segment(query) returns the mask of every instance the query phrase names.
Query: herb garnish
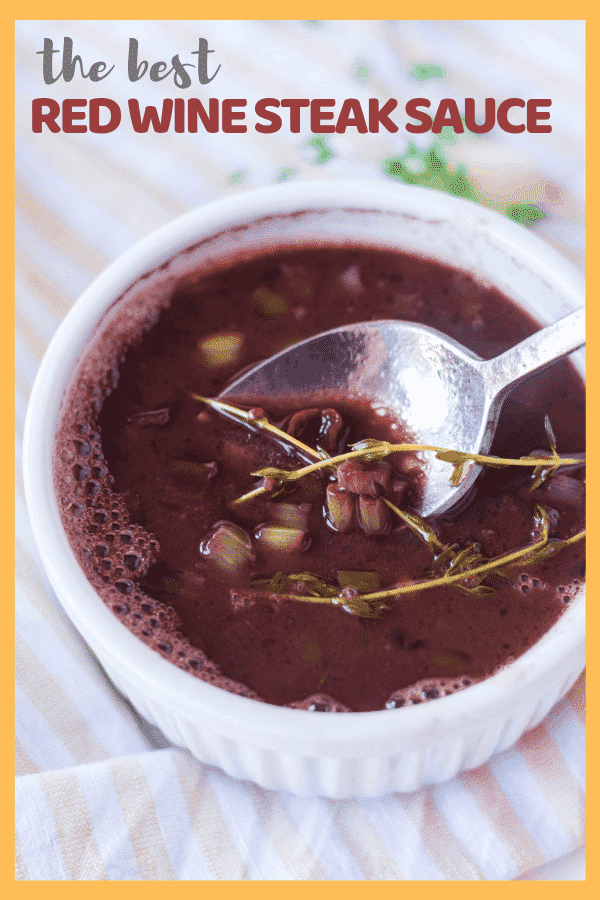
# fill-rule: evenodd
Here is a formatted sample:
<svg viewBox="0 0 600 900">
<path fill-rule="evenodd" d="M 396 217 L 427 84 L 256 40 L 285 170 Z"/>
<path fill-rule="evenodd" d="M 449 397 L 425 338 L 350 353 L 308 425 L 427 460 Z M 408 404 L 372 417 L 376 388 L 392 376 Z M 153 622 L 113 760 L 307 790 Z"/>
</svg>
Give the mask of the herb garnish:
<svg viewBox="0 0 600 900">
<path fill-rule="evenodd" d="M 252 580 L 252 588 L 256 589 L 257 593 L 264 592 L 275 595 L 278 600 L 297 600 L 310 603 L 338 605 L 348 612 L 363 618 L 377 618 L 380 611 L 388 608 L 381 601 L 372 602 L 367 595 L 362 595 L 354 591 L 342 588 L 343 573 L 338 573 L 338 587 L 319 576 L 309 572 L 286 574 L 278 572 L 270 578 L 261 578 Z M 300 589 L 304 593 L 296 593 Z"/>
<path fill-rule="evenodd" d="M 286 574 L 279 572 L 271 578 L 253 579 L 252 588 L 258 593 L 268 593 L 282 599 L 338 605 L 348 612 L 364 618 L 377 618 L 380 612 L 388 608 L 383 600 L 433 588 L 455 585 L 466 593 L 482 596 L 494 594 L 503 579 L 514 579 L 510 569 L 517 563 L 537 564 L 585 537 L 585 529 L 566 540 L 549 540 L 549 513 L 537 503 L 534 510 L 534 521 L 539 533 L 539 540 L 502 556 L 490 559 L 483 556 L 474 544 L 460 550 L 457 544 L 446 545 L 441 542 L 428 522 L 414 512 L 400 509 L 384 497 L 384 503 L 430 548 L 433 562 L 422 580 L 401 583 L 384 590 L 361 593 L 354 587 L 335 586 L 318 575 L 308 572 Z M 285 486 L 322 469 L 334 469 L 345 460 L 362 458 L 367 461 L 378 461 L 395 452 L 432 451 L 438 459 L 451 463 L 453 467 L 450 482 L 457 486 L 461 481 L 465 464 L 470 461 L 489 467 L 526 466 L 534 468 L 531 491 L 544 483 L 562 466 L 581 466 L 584 459 L 559 457 L 556 448 L 556 440 L 549 420 L 546 415 L 545 428 L 550 446 L 549 455 L 529 455 L 516 460 L 476 454 L 428 445 L 398 444 L 369 439 L 354 444 L 349 452 L 331 457 L 322 449 L 314 450 L 270 423 L 266 417 L 255 417 L 246 411 L 214 399 L 191 395 L 197 400 L 207 404 L 217 411 L 252 428 L 264 430 L 316 461 L 301 468 L 289 471 L 267 466 L 251 474 L 263 478 L 263 484 L 234 501 L 237 505 L 266 493 L 272 496 Z"/>
<path fill-rule="evenodd" d="M 471 546 L 460 552 L 456 553 L 453 547 L 445 548 L 450 551 L 446 559 L 447 570 L 441 575 L 432 577 L 420 582 L 410 582 L 398 585 L 390 589 L 360 596 L 362 600 L 369 603 L 406 593 L 411 593 L 435 587 L 455 584 L 468 593 L 483 594 L 495 593 L 495 585 L 483 584 L 489 575 L 504 578 L 512 577 L 503 569 L 516 563 L 523 561 L 530 565 L 540 562 L 567 546 L 582 540 L 586 534 L 585 529 L 568 539 L 557 541 L 550 541 L 548 536 L 549 526 L 549 514 L 543 507 L 536 505 L 535 512 L 536 524 L 540 530 L 539 540 L 518 550 L 493 559 L 487 559 L 482 556 Z M 444 554 L 436 559 L 440 562 Z"/>
<path fill-rule="evenodd" d="M 347 596 L 319 576 L 309 573 L 284 575 L 280 573 L 270 579 L 256 579 L 251 586 L 277 595 L 277 598 L 314 603 L 327 603 L 341 606 L 345 610 L 363 618 L 377 618 L 380 612 L 388 608 L 383 602 L 387 599 L 434 588 L 455 585 L 466 593 L 481 596 L 494 594 L 502 579 L 512 580 L 512 573 L 507 569 L 517 563 L 525 562 L 529 565 L 541 562 L 568 546 L 581 540 L 587 535 L 585 530 L 565 540 L 549 540 L 549 514 L 543 507 L 536 504 L 534 518 L 540 533 L 539 539 L 533 543 L 499 557 L 488 559 L 482 556 L 473 545 L 461 550 L 455 545 L 444 546 L 436 539 L 436 547 L 444 549 L 435 557 L 431 568 L 426 572 L 423 580 L 402 583 L 381 591 Z M 300 585 L 307 590 L 306 594 L 293 593 Z M 395 512 L 399 512 L 393 505 L 386 501 Z"/>
<path fill-rule="evenodd" d="M 476 454 L 429 445 L 397 444 L 371 439 L 366 439 L 354 444 L 350 452 L 331 457 L 322 448 L 317 451 L 270 423 L 266 417 L 255 419 L 246 411 L 218 400 L 193 394 L 192 398 L 209 405 L 218 412 L 257 429 L 265 430 L 286 443 L 291 444 L 304 454 L 312 457 L 316 462 L 292 471 L 267 466 L 251 474 L 267 480 L 268 484 L 263 484 L 234 501 L 235 506 L 265 493 L 269 493 L 324 468 L 335 468 L 344 460 L 362 458 L 368 461 L 378 461 L 395 452 L 409 452 L 428 451 L 435 452 L 436 458 L 448 462 L 454 467 L 449 480 L 456 487 L 462 479 L 465 464 L 470 461 L 495 469 L 510 466 L 523 466 L 534 467 L 534 482 L 530 490 L 536 489 L 561 467 L 582 465 L 583 459 L 560 457 L 557 452 L 555 438 L 547 415 L 545 421 L 545 428 L 550 442 L 551 452 L 549 456 L 528 456 L 512 459 Z"/>
<path fill-rule="evenodd" d="M 581 465 L 583 460 L 560 457 L 555 452 L 549 457 L 538 457 L 528 456 L 517 459 L 510 459 L 476 454 L 428 445 L 398 444 L 368 439 L 353 445 L 350 452 L 318 461 L 297 470 L 289 471 L 268 467 L 259 470 L 251 474 L 275 482 L 275 488 L 300 479 L 321 469 L 331 467 L 335 468 L 339 463 L 349 459 L 363 458 L 370 461 L 378 461 L 395 452 L 406 452 L 429 451 L 435 452 L 437 458 L 453 465 L 450 481 L 455 486 L 459 484 L 462 478 L 464 465 L 470 461 L 486 466 L 496 468 L 511 466 L 525 466 L 534 467 L 534 474 L 537 478 L 532 487 L 533 490 L 553 474 L 559 467 Z M 269 485 L 260 487 L 238 499 L 235 503 L 239 504 L 260 494 L 270 492 L 274 488 Z"/>
</svg>

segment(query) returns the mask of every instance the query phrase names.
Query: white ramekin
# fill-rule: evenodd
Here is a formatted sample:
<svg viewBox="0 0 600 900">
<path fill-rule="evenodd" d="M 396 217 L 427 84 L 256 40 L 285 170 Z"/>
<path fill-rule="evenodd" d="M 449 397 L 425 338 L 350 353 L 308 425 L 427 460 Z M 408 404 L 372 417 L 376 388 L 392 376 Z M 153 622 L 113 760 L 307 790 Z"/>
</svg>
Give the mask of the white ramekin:
<svg viewBox="0 0 600 900">
<path fill-rule="evenodd" d="M 477 205 L 433 191 L 387 183 L 346 181 L 285 185 L 237 195 L 200 208 L 160 229 L 121 256 L 88 288 L 61 325 L 41 365 L 30 402 L 25 435 L 25 482 L 29 513 L 42 561 L 60 602 L 116 686 L 147 720 L 158 726 L 173 743 L 187 748 L 201 761 L 217 765 L 236 778 L 249 779 L 265 787 L 336 798 L 377 796 L 394 791 L 412 791 L 425 783 L 440 782 L 486 761 L 491 755 L 512 745 L 524 731 L 536 725 L 568 690 L 585 665 L 583 589 L 553 627 L 532 649 L 490 678 L 454 695 L 403 709 L 347 714 L 324 714 L 277 707 L 235 695 L 201 681 L 162 658 L 132 635 L 104 604 L 84 576 L 63 531 L 53 487 L 51 455 L 60 402 L 75 362 L 107 310 L 143 275 L 172 260 L 162 271 L 166 290 L 190 267 L 223 263 L 224 257 L 250 255 L 255 248 L 314 242 L 362 243 L 408 250 L 475 274 L 498 288 L 544 324 L 583 304 L 583 277 L 570 263 L 523 227 Z"/>
</svg>

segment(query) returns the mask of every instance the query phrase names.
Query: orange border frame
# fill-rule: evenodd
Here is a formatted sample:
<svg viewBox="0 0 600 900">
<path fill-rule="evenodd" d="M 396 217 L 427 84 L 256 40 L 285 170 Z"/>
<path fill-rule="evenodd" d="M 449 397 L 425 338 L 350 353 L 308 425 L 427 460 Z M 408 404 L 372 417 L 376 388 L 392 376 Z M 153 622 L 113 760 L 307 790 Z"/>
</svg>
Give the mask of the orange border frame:
<svg viewBox="0 0 600 900">
<path fill-rule="evenodd" d="M 428 0 L 418 19 L 463 19 L 566 19 L 582 19 L 588 22 L 589 59 L 595 61 L 597 7 L 590 2 L 577 2 L 567 8 L 554 0 L 531 0 L 525 3 L 508 0 L 494 9 L 499 15 L 482 16 L 482 3 L 471 0 L 450 7 L 439 0 Z M 0 30 L 3 61 L 14 60 L 14 21 L 21 19 L 66 21 L 84 18 L 119 19 L 170 19 L 163 4 L 106 0 L 101 9 L 102 15 L 92 16 L 75 0 L 59 0 L 54 4 L 42 3 L 10 4 L 11 17 L 3 13 L 4 27 Z M 227 14 L 209 18 L 238 19 L 258 18 L 267 19 L 316 18 L 321 19 L 364 19 L 365 7 L 354 0 L 310 0 L 282 3 L 275 0 L 257 0 L 252 4 L 231 0 L 227 5 Z M 321 882 L 309 888 L 324 897 L 326 891 L 344 892 L 345 900 L 365 891 L 374 891 L 379 898 L 397 896 L 398 886 L 396 882 L 333 882 L 331 887 Z M 3 321 L 0 336 L 4 351 L 0 355 L 4 387 L 5 423 L 10 420 L 8 395 L 12 359 L 11 328 L 14 324 L 12 307 L 6 299 L 0 310 Z M 39 891 L 38 883 L 14 881 L 12 855 L 12 817 L 4 824 L 5 838 L 2 842 L 3 881 L 15 892 Z M 279 896 L 282 882 L 252 882 L 241 884 L 226 882 L 209 885 L 210 892 L 242 891 L 248 896 Z M 11 539 L 8 533 L 12 518 L 6 511 L 0 521 L 3 572 L 12 569 Z M 14 159 L 13 152 L 5 140 L 3 151 L 7 175 L 4 185 L 6 211 L 12 210 Z M 0 445 L 0 464 L 6 496 L 10 485 L 12 433 Z M 397 18 L 402 9 L 397 2 L 379 0 L 368 12 L 380 19 Z M 177 7 L 178 18 L 193 18 L 200 12 L 212 13 L 216 8 L 183 0 Z M 161 884 L 131 882 L 123 885 L 115 882 L 110 890 L 152 892 L 165 889 Z M 551 889 L 547 882 L 512 882 L 516 891 L 558 891 L 562 888 L 556 882 Z M 597 881 L 597 865 L 593 854 L 589 854 L 587 882 L 573 884 L 571 889 L 579 893 Z M 13 80 L 6 61 L 3 88 L 6 110 L 13 108 Z M 599 328 L 600 306 L 590 302 L 588 309 L 588 327 L 594 341 Z M 12 217 L 4 242 L 6 278 L 12 271 Z M 591 397 L 597 397 L 599 363 L 591 357 L 588 370 Z M 468 883 L 442 883 L 439 890 L 456 896 L 476 888 Z M 420 898 L 438 889 L 435 882 L 412 882 L 409 890 L 417 889 Z M 591 810 L 596 807 L 598 777 L 590 766 L 589 785 L 592 797 Z M 5 671 L 3 684 L 13 683 L 9 654 L 4 653 L 0 663 Z M 597 426 L 590 408 L 588 444 L 594 449 Z M 589 495 L 591 509 L 596 508 L 600 490 L 594 477 Z M 5 720 L 12 721 L 13 714 L 9 690 L 4 690 Z M 590 104 L 595 102 L 596 72 L 588 73 Z M 6 747 L 4 773 L 13 772 L 12 747 Z M 596 120 L 588 116 L 589 145 L 594 147 Z M 597 613 L 591 603 L 589 617 L 593 637 L 597 634 Z M 599 280 L 598 267 L 594 265 L 589 271 L 592 294 Z M 485 892 L 505 889 L 506 882 L 485 882 Z M 587 197 L 594 203 L 598 189 L 595 179 L 590 179 Z M 286 882 L 284 888 L 288 896 L 304 890 L 303 886 Z M 101 884 L 87 883 L 76 888 L 91 893 L 102 889 Z M 588 231 L 594 248 L 598 225 L 592 220 Z M 593 670 L 588 675 L 593 697 L 597 679 Z M 177 891 L 194 890 L 192 883 L 181 883 Z M 41 890 L 53 893 L 52 883 L 41 882 Z M 592 598 L 598 577 L 591 571 Z M 592 542 L 599 527 L 591 521 Z M 597 829 L 594 815 L 591 829 L 592 841 Z M 596 727 L 594 723 L 590 733 L 594 747 Z M 11 809 L 11 802 L 5 802 L 5 809 Z"/>
</svg>

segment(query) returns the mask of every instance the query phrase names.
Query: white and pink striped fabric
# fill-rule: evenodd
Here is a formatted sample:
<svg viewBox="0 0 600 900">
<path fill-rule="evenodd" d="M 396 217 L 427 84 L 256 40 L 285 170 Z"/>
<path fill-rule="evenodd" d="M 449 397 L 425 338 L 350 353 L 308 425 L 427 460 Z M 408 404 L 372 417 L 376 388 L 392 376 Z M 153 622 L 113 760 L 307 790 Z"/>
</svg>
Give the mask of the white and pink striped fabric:
<svg viewBox="0 0 600 900">
<path fill-rule="evenodd" d="M 414 172 L 433 188 L 444 189 L 447 177 L 463 165 L 474 197 L 502 211 L 517 203 L 527 218 L 533 209 L 538 233 L 582 267 L 584 256 L 584 28 L 582 22 L 439 21 L 379 22 L 205 21 L 50 21 L 17 22 L 16 409 L 17 483 L 16 692 L 16 878 L 28 880 L 487 880 L 544 877 L 581 877 L 584 833 L 584 678 L 540 725 L 488 764 L 443 784 L 406 795 L 349 801 L 298 798 L 238 782 L 173 747 L 116 692 L 64 614 L 40 568 L 23 501 L 20 452 L 26 403 L 37 367 L 57 325 L 84 288 L 111 260 L 150 231 L 196 205 L 224 194 L 292 178 L 391 178 L 389 160 L 411 158 Z M 171 84 L 128 83 L 125 75 L 128 38 L 136 36 L 146 59 L 160 60 L 191 52 L 205 36 L 222 71 L 210 86 L 210 96 L 247 98 L 250 106 L 260 97 L 397 97 L 401 109 L 409 97 L 552 97 L 552 135 L 440 136 L 435 145 L 446 166 L 437 182 L 419 167 L 433 135 L 416 136 L 411 149 L 405 132 L 361 135 L 261 134 L 135 134 L 129 126 L 105 135 L 32 133 L 31 102 L 34 97 L 112 97 L 124 108 L 130 95 L 153 105 L 173 93 Z M 68 35 L 84 59 L 115 65 L 115 73 L 104 82 L 43 85 L 39 52 L 47 36 L 59 47 Z M 574 865 L 531 874 L 538 866 L 566 858 Z"/>
</svg>

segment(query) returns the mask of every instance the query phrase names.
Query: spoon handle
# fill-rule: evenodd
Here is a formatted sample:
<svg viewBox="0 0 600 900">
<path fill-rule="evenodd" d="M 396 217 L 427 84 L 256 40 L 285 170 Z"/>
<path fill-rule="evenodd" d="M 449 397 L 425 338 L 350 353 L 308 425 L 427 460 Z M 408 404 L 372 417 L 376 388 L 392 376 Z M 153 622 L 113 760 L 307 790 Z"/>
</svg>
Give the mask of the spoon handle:
<svg viewBox="0 0 600 900">
<path fill-rule="evenodd" d="M 542 329 L 499 356 L 483 363 L 481 370 L 486 384 L 486 392 L 490 398 L 498 397 L 526 377 L 583 346 L 585 342 L 585 308 L 581 307 L 554 323 Z"/>
</svg>

